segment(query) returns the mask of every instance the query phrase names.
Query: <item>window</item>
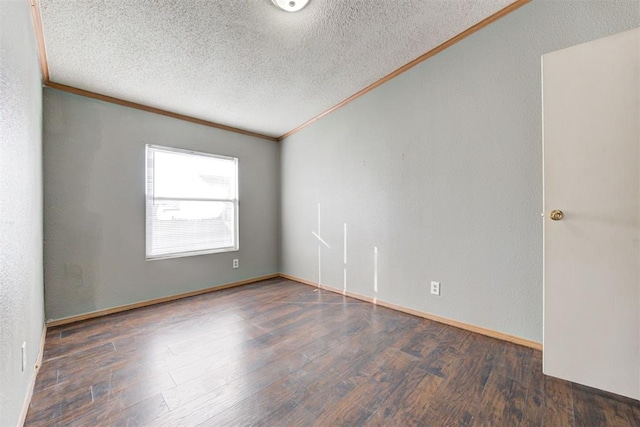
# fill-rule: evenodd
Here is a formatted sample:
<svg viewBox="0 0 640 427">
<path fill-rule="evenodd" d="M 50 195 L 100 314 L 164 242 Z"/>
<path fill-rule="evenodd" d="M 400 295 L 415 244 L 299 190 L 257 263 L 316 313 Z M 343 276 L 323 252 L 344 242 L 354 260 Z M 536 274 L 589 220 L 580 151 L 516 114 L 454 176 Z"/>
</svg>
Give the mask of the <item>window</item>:
<svg viewBox="0 0 640 427">
<path fill-rule="evenodd" d="M 146 145 L 146 259 L 153 259 L 177 257 L 238 250 L 238 191 L 237 187 L 238 159 L 235 158 L 151 145 Z"/>
</svg>

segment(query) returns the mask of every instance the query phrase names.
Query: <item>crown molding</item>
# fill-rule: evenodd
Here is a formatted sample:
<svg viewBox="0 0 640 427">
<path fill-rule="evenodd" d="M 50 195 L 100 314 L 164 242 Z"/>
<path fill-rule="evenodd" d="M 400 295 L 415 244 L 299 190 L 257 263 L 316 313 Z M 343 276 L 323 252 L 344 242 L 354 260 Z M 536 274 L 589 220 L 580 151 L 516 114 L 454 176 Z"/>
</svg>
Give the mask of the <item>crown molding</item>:
<svg viewBox="0 0 640 427">
<path fill-rule="evenodd" d="M 117 98 L 54 82 L 50 80 L 48 63 L 40 7 L 38 0 L 27 0 L 30 7 L 37 45 L 43 85 L 52 88 L 66 92 L 102 101 L 148 112 L 165 116 L 201 125 L 231 132 L 250 136 L 274 142 L 279 140 L 275 137 L 234 127 L 173 112 Z"/>
<path fill-rule="evenodd" d="M 38 0 L 27 0 L 29 4 L 31 13 L 34 30 L 36 38 L 37 48 L 41 72 L 41 76 L 43 83 L 49 82 L 49 72 L 43 30 L 42 22 Z"/>
<path fill-rule="evenodd" d="M 533 0 L 518 0 L 488 17 L 431 50 L 425 53 L 380 79 L 361 90 L 355 93 L 339 103 L 297 127 L 277 138 L 279 142 L 290 136 L 298 132 L 331 113 L 341 108 L 358 98 L 423 62 L 464 39 L 474 33 L 532 1 Z"/>
<path fill-rule="evenodd" d="M 50 80 L 42 22 L 38 0 L 27 0 L 30 6 L 38 48 L 38 52 L 43 82 L 45 86 L 71 93 L 111 103 L 178 119 L 206 126 L 277 142 L 282 140 L 298 132 L 324 117 L 343 107 L 358 98 L 450 47 L 483 28 L 527 4 L 533 0 L 518 0 L 514 2 L 455 36 L 433 49 L 425 53 L 361 90 L 357 92 L 325 111 L 279 137 L 275 137 L 185 115 L 109 96 L 54 82 Z"/>
<path fill-rule="evenodd" d="M 263 139 L 274 142 L 279 140 L 275 137 L 266 135 L 201 119 L 137 103 L 93 92 L 70 86 L 48 81 L 44 86 L 66 92 L 90 98 L 135 109 L 148 112 L 173 118 L 205 126 Z"/>
</svg>

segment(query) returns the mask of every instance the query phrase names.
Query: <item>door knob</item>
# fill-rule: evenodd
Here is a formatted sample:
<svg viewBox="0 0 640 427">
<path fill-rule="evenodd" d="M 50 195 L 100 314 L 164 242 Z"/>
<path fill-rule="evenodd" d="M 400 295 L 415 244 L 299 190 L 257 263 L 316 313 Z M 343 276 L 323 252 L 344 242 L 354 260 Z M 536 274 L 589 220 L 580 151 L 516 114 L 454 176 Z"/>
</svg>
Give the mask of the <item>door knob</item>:
<svg viewBox="0 0 640 427">
<path fill-rule="evenodd" d="M 550 218 L 555 221 L 558 221 L 563 219 L 564 215 L 564 213 L 560 210 L 552 210 L 550 214 Z"/>
</svg>

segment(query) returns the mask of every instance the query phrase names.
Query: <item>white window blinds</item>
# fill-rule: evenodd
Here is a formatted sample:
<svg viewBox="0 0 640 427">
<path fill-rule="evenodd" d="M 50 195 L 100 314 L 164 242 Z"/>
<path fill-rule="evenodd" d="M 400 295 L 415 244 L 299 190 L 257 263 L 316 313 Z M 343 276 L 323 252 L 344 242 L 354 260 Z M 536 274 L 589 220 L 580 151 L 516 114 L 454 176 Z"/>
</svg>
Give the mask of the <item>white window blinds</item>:
<svg viewBox="0 0 640 427">
<path fill-rule="evenodd" d="M 151 259 L 186 256 L 217 252 L 238 250 L 238 159 L 234 158 L 157 146 L 146 145 L 146 258 Z"/>
</svg>

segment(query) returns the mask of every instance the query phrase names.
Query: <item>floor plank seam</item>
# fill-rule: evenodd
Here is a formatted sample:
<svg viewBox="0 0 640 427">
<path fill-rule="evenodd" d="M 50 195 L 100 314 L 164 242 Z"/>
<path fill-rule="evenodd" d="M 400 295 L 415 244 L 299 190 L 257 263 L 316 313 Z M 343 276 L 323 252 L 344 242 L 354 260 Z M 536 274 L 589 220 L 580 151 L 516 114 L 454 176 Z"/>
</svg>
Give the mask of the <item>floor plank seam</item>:
<svg viewBox="0 0 640 427">
<path fill-rule="evenodd" d="M 543 376 L 540 352 L 362 301 L 352 302 L 349 297 L 284 280 L 268 290 L 261 286 L 229 289 L 130 312 L 88 320 L 46 335 L 48 359 L 44 358 L 25 425 L 91 425 L 103 423 L 129 425 L 279 425 L 484 425 L 491 420 L 493 425 L 590 425 L 590 420 L 605 420 L 612 425 L 625 425 L 640 417 L 640 404 Z M 543 403 L 533 401 L 542 395 Z"/>
</svg>

